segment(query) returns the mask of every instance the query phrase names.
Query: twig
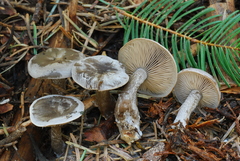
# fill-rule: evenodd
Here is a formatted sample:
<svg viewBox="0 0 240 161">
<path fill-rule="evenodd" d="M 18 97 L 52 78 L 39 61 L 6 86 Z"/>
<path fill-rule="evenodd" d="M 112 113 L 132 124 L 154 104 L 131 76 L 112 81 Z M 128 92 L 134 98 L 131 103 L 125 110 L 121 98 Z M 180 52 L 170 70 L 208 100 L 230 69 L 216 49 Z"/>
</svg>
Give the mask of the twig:
<svg viewBox="0 0 240 161">
<path fill-rule="evenodd" d="M 2 146 L 6 144 L 10 143 L 14 141 L 20 137 L 21 137 L 24 132 L 26 131 L 26 127 L 22 126 L 21 125 L 18 129 L 10 134 L 5 138 L 1 140 L 0 141 L 0 146 Z"/>
<path fill-rule="evenodd" d="M 76 147 L 75 146 L 76 159 L 77 161 L 80 160 L 80 152 L 78 148 Z M 71 133 L 70 132 L 70 136 L 73 142 L 73 143 L 77 144 L 77 140 L 73 134 Z"/>
<path fill-rule="evenodd" d="M 79 144 L 83 143 L 82 142 L 83 131 L 84 119 L 85 115 L 85 111 L 84 111 L 82 116 L 81 117 L 81 123 L 80 127 L 79 140 Z"/>
<path fill-rule="evenodd" d="M 109 141 L 104 141 L 95 145 L 89 147 L 93 149 L 96 148 L 104 146 L 107 146 L 113 144 L 119 144 L 126 143 L 122 140 L 113 140 Z"/>
<path fill-rule="evenodd" d="M 96 154 L 96 158 L 95 156 L 96 159 L 94 160 L 99 161 L 100 148 L 97 148 L 97 153 L 99 154 Z"/>
<path fill-rule="evenodd" d="M 32 20 L 33 21 L 36 23 L 38 23 L 41 15 L 42 14 L 44 13 L 42 10 L 43 5 L 44 1 L 45 0 L 38 0 L 38 3 L 37 1 L 35 9 Z"/>
<path fill-rule="evenodd" d="M 27 54 L 28 50 L 26 50 L 19 58 L 17 61 L 17 63 Z M 16 65 L 14 64 L 12 65 L 0 73 L 1 74 L 2 74 L 9 70 L 10 69 L 14 66 Z"/>
<path fill-rule="evenodd" d="M 64 157 L 63 161 L 66 161 L 68 155 L 69 147 L 71 146 L 67 145 Z"/>
<path fill-rule="evenodd" d="M 16 36 L 14 35 L 14 31 L 17 28 L 14 25 L 13 28 L 11 28 L 11 30 L 8 28 L 7 29 L 11 34 L 10 36 L 12 35 L 12 37 L 19 46 L 21 44 L 20 41 L 18 40 L 18 38 L 16 38 Z M 28 46 L 24 44 L 23 46 Z M 10 41 L 11 41 L 11 40 Z M 11 42 L 12 43 L 12 42 Z M 6 48 L 7 49 L 7 48 Z"/>
<path fill-rule="evenodd" d="M 88 151 L 90 153 L 96 154 L 98 153 L 94 151 L 81 145 L 73 143 L 69 141 L 66 141 L 66 144 L 71 145 L 77 148 Z"/>
<path fill-rule="evenodd" d="M 15 8 L 19 8 L 26 11 L 33 13 L 35 13 L 36 8 L 34 7 L 30 7 L 29 5 L 25 6 L 27 5 L 22 5 L 18 3 L 20 2 L 16 2 L 12 1 L 10 2 L 12 6 L 13 5 Z M 42 10 L 40 10 L 39 13 L 41 15 L 43 15 L 44 13 Z M 46 12 L 45 14 L 49 14 L 49 12 Z"/>
<path fill-rule="evenodd" d="M 94 22 L 89 32 L 87 39 L 85 41 L 84 46 L 82 50 L 82 52 L 83 54 L 86 49 L 85 45 L 86 46 L 87 46 L 90 38 L 91 38 L 91 36 L 97 23 L 97 21 L 94 21 Z"/>
<path fill-rule="evenodd" d="M 21 92 L 20 100 L 21 102 L 20 106 L 21 110 L 21 119 L 23 117 L 24 113 L 24 92 Z"/>
<path fill-rule="evenodd" d="M 18 63 L 18 61 L 16 60 L 12 61 L 6 62 L 5 63 L 1 63 L 0 66 L 1 67 L 12 65 Z"/>
<path fill-rule="evenodd" d="M 77 37 L 77 35 L 85 39 L 85 36 L 78 32 L 74 31 L 72 32 L 73 36 L 78 43 L 82 46 L 84 46 L 84 44 L 82 43 L 81 42 Z M 96 49 L 88 46 L 85 46 L 88 50 L 92 51 L 96 51 Z M 94 46 L 93 43 L 92 45 Z M 96 45 L 96 47 L 97 47 L 97 46 Z"/>
<path fill-rule="evenodd" d="M 59 30 L 59 25 L 60 27 L 61 21 L 59 20 L 57 21 L 52 25 L 52 22 L 49 22 L 46 26 L 45 25 L 43 29 L 38 32 L 38 35 L 41 34 L 41 44 L 43 45 L 45 41 L 46 41 L 55 33 Z M 45 39 L 44 38 L 45 34 L 46 35 L 50 35 Z"/>
<path fill-rule="evenodd" d="M 116 31 L 116 33 L 111 34 L 104 42 L 99 44 L 99 50 L 98 50 L 94 53 L 91 55 L 93 56 L 98 54 L 108 43 L 115 35 L 119 30 L 118 28 Z"/>
<path fill-rule="evenodd" d="M 153 122 L 152 121 L 154 129 L 155 139 L 157 139 L 157 129 L 156 124 L 157 123 Z"/>
<path fill-rule="evenodd" d="M 123 160 L 133 160 L 133 159 L 127 152 L 123 151 L 123 149 L 118 148 L 114 146 L 109 145 L 109 147 L 113 150 L 109 150 L 111 151 L 109 152 L 117 155 L 123 158 L 125 159 Z"/>
<path fill-rule="evenodd" d="M 0 75 L 0 79 L 8 85 L 11 85 L 11 83 L 5 79 L 2 75 L 1 73 Z"/>
<path fill-rule="evenodd" d="M 4 145 L 0 145 L 0 148 L 5 147 L 6 148 L 14 145 L 18 143 L 18 141 L 14 141 L 12 142 Z"/>
<path fill-rule="evenodd" d="M 78 31 L 84 36 L 84 39 L 87 39 L 88 38 L 87 34 L 80 29 L 66 14 L 66 13 L 63 12 L 63 15 L 66 20 L 70 22 L 68 23 L 72 23 L 70 24 L 73 25 L 77 30 Z M 94 39 L 91 38 L 89 38 L 89 42 L 95 47 L 99 45 L 97 43 Z"/>
<path fill-rule="evenodd" d="M 6 130 L 10 133 L 16 131 L 16 129 L 19 127 L 16 126 L 12 126 L 14 127 L 7 127 Z M 25 127 L 26 127 L 31 124 L 31 121 L 29 120 L 27 121 L 22 123 L 20 126 Z M 0 135 L 3 135 L 4 134 L 4 130 L 2 129 L 0 129 Z"/>
<path fill-rule="evenodd" d="M 213 46 L 217 47 L 228 48 L 233 50 L 237 50 L 240 51 L 240 48 L 233 47 L 229 46 L 220 45 L 211 43 L 204 41 L 199 40 L 177 32 L 155 24 L 150 22 L 137 17 L 133 15 L 129 14 L 126 12 L 116 7 L 113 7 L 113 9 L 117 11 L 121 14 L 126 16 L 139 22 L 147 25 L 152 26 L 154 27 L 170 33 L 176 35 L 180 37 L 182 37 L 191 41 L 191 42 L 203 44 L 209 46 Z"/>
<path fill-rule="evenodd" d="M 15 26 L 15 30 L 19 31 L 23 31 L 29 29 L 25 26 Z M 11 28 L 13 27 L 13 25 L 9 25 L 2 22 L 0 22 L 0 26 Z M 37 29 L 42 30 L 44 27 L 45 26 L 36 26 Z M 30 26 L 30 29 L 33 29 L 33 26 Z"/>
<path fill-rule="evenodd" d="M 108 153 L 107 146 L 104 146 L 104 155 L 103 153 L 104 160 L 107 160 L 108 156 Z"/>
<path fill-rule="evenodd" d="M 222 143 L 232 131 L 235 126 L 236 126 L 236 122 L 234 121 L 231 126 L 230 126 L 228 130 L 221 139 Z M 240 113 L 236 120 L 239 121 L 240 119 Z"/>
</svg>

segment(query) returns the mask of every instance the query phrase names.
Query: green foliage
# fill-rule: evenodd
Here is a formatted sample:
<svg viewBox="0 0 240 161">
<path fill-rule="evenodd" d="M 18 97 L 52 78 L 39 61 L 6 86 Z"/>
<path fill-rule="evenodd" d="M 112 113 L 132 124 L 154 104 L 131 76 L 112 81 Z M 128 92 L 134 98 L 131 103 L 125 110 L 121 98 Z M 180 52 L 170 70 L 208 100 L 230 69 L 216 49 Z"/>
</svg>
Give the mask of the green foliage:
<svg viewBox="0 0 240 161">
<path fill-rule="evenodd" d="M 194 0 L 190 0 L 185 2 L 182 0 L 154 0 L 150 2 L 146 0 L 140 5 L 128 16 L 125 15 L 124 19 L 118 18 L 125 31 L 124 36 L 124 43 L 125 43 L 132 39 L 140 37 L 152 39 L 160 43 L 172 52 L 177 64 L 179 70 L 189 67 L 199 68 L 209 72 L 215 77 L 218 82 L 223 82 L 230 87 L 230 83 L 226 77 L 226 75 L 240 87 L 240 70 L 239 66 L 240 58 L 239 54 L 240 52 L 240 39 L 238 39 L 233 42 L 231 40 L 240 34 L 240 28 L 238 28 L 233 31 L 232 27 L 240 22 L 240 16 L 239 11 L 231 13 L 227 18 L 222 21 L 210 21 L 211 19 L 221 16 L 219 15 L 215 15 L 210 17 L 206 17 L 206 14 L 214 10 L 213 8 L 196 7 L 192 8 L 190 7 L 194 2 Z M 197 46 L 196 55 L 193 55 L 191 49 L 191 45 L 195 43 Z M 182 19 L 185 22 L 178 28 L 174 30 L 174 25 L 180 22 Z"/>
</svg>

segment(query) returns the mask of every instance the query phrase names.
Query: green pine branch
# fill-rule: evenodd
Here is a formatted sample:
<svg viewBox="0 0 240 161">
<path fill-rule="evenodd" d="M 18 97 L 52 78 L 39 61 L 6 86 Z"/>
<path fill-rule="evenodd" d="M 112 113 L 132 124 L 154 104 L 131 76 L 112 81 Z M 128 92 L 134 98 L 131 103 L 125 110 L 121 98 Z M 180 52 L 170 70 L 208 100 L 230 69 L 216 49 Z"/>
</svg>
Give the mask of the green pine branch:
<svg viewBox="0 0 240 161">
<path fill-rule="evenodd" d="M 150 2 L 145 1 L 135 9 L 131 14 L 116 7 L 113 7 L 116 11 L 125 16 L 123 20 L 119 18 L 119 21 L 125 30 L 124 37 L 124 43 L 125 43 L 132 39 L 139 37 L 149 38 L 160 43 L 172 52 L 177 64 L 179 70 L 189 67 L 198 68 L 210 72 L 219 82 L 223 82 L 230 87 L 232 81 L 240 87 L 240 70 L 239 66 L 240 58 L 239 54 L 240 52 L 240 39 L 238 39 L 233 42 L 231 41 L 240 34 L 240 28 L 238 28 L 233 31 L 232 27 L 239 23 L 240 19 L 239 10 L 232 13 L 225 19 L 221 21 L 209 21 L 222 15 L 217 15 L 206 17 L 206 14 L 214 10 L 213 8 L 198 7 L 187 10 L 188 7 L 194 3 L 194 0 L 190 0 L 185 2 L 182 0 L 154 0 Z M 182 19 L 188 19 L 189 19 L 177 29 L 173 31 L 172 27 Z M 191 48 L 192 44 L 196 44 L 197 48 L 196 51 L 196 55 L 193 54 Z M 190 18 L 187 15 L 195 15 Z M 168 19 L 167 23 L 164 22 Z"/>
</svg>

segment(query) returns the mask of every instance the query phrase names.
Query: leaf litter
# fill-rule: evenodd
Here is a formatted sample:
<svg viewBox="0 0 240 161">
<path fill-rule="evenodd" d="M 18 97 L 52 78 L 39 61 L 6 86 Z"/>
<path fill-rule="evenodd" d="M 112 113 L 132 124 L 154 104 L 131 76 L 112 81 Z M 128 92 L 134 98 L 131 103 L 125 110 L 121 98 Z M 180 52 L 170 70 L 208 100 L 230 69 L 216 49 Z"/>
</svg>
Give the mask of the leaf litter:
<svg viewBox="0 0 240 161">
<path fill-rule="evenodd" d="M 138 105 L 141 115 L 141 128 L 143 135 L 141 139 L 131 145 L 127 144 L 119 138 L 119 133 L 113 118 L 105 120 L 101 117 L 98 109 L 94 107 L 94 92 L 82 89 L 70 78 L 65 80 L 67 85 L 64 89 L 50 80 L 34 79 L 29 76 L 26 69 L 27 62 L 33 55 L 51 47 L 73 48 L 83 52 L 87 56 L 105 54 L 116 59 L 118 51 L 122 45 L 123 37 L 123 31 L 117 20 L 116 12 L 101 2 L 88 0 L 78 1 L 58 1 L 44 2 L 44 0 L 24 1 L 3 0 L 0 7 L 0 45 L 0 67 L 1 71 L 0 78 L 1 82 L 0 91 L 1 102 L 6 99 L 11 100 L 5 106 L 7 110 L 3 109 L 3 105 L 0 106 L 0 120 L 2 125 L 0 131 L 0 160 L 38 160 L 42 161 L 51 160 L 142 160 L 213 160 L 240 160 L 240 128 L 239 124 L 240 112 L 239 87 L 223 89 L 221 102 L 217 110 L 205 108 L 205 112 L 196 112 L 192 115 L 186 128 L 172 129 L 171 127 L 180 105 L 172 95 L 162 99 L 146 97 L 141 94 L 138 98 Z M 63 138 L 66 143 L 66 152 L 62 157 L 56 158 L 50 146 L 49 134 L 50 128 L 38 128 L 30 123 L 28 108 L 35 99 L 48 94 L 59 94 L 60 91 L 62 94 L 75 96 L 84 102 L 86 109 L 82 117 L 68 124 L 63 126 Z M 121 2 L 112 2 L 113 5 L 121 4 L 122 7 L 130 9 L 135 8 L 140 1 L 125 1 Z M 116 98 L 120 90 L 114 90 L 113 94 Z"/>
</svg>

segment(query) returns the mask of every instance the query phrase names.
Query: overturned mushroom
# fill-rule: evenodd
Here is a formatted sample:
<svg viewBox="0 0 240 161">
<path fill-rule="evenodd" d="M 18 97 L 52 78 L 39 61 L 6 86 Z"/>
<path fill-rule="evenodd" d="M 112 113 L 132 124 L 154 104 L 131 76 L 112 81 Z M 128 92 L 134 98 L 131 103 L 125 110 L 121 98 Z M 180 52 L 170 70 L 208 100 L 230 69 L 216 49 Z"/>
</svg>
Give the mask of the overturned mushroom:
<svg viewBox="0 0 240 161">
<path fill-rule="evenodd" d="M 31 77 L 36 78 L 49 79 L 53 79 L 53 82 L 63 88 L 64 88 L 65 80 L 62 79 L 66 78 L 71 77 L 71 71 L 73 64 L 85 57 L 84 54 L 76 50 L 67 48 L 50 48 L 34 56 L 29 60 L 28 65 L 28 73 L 29 73 Z"/>
<path fill-rule="evenodd" d="M 35 78 L 52 79 L 58 79 L 71 77 L 71 69 L 74 64 L 75 63 L 85 57 L 82 53 L 78 51 L 73 49 L 63 48 L 50 48 L 32 57 L 28 63 L 28 71 L 31 77 Z"/>
<path fill-rule="evenodd" d="M 174 123 L 181 122 L 184 127 L 186 126 L 191 114 L 198 105 L 199 108 L 204 107 L 215 108 L 219 105 L 221 94 L 217 84 L 213 77 L 208 73 L 202 70 L 194 68 L 188 68 L 179 72 L 177 82 L 173 90 L 173 93 L 177 99 L 182 104 L 174 121 Z"/>
<path fill-rule="evenodd" d="M 51 127 L 51 145 L 54 151 L 58 156 L 62 154 L 63 154 L 65 145 L 62 139 L 61 126 L 62 125 L 72 121 L 78 118 L 82 115 L 82 113 L 84 110 L 84 106 L 82 102 L 76 98 L 71 96 L 52 95 L 48 95 L 37 99 L 31 104 L 30 109 L 30 116 L 31 122 L 35 125 L 39 127 Z"/>
<path fill-rule="evenodd" d="M 109 91 L 120 87 L 124 85 L 128 82 L 129 78 L 129 76 L 125 73 L 125 69 L 123 65 L 117 60 L 115 60 L 107 56 L 99 55 L 98 56 L 94 56 L 85 58 L 79 61 L 73 66 L 72 73 L 72 77 L 74 81 L 84 88 L 90 90 L 96 90 L 96 98 L 95 103 L 98 107 L 101 113 L 105 118 L 109 118 L 113 113 L 115 106 L 115 100 Z"/>
<path fill-rule="evenodd" d="M 173 57 L 170 52 L 158 43 L 152 40 L 148 39 L 141 38 L 137 38 L 128 42 L 120 49 L 118 57 L 119 61 L 125 66 L 127 72 L 130 76 L 130 81 L 128 82 L 119 96 L 116 104 L 115 113 L 116 122 L 123 140 L 130 144 L 136 140 L 140 139 L 142 133 L 140 130 L 140 118 L 138 109 L 137 104 L 137 99 L 136 95 L 138 90 L 141 93 L 156 97 L 163 97 L 168 95 L 172 90 L 177 80 L 177 68 Z"/>
</svg>

